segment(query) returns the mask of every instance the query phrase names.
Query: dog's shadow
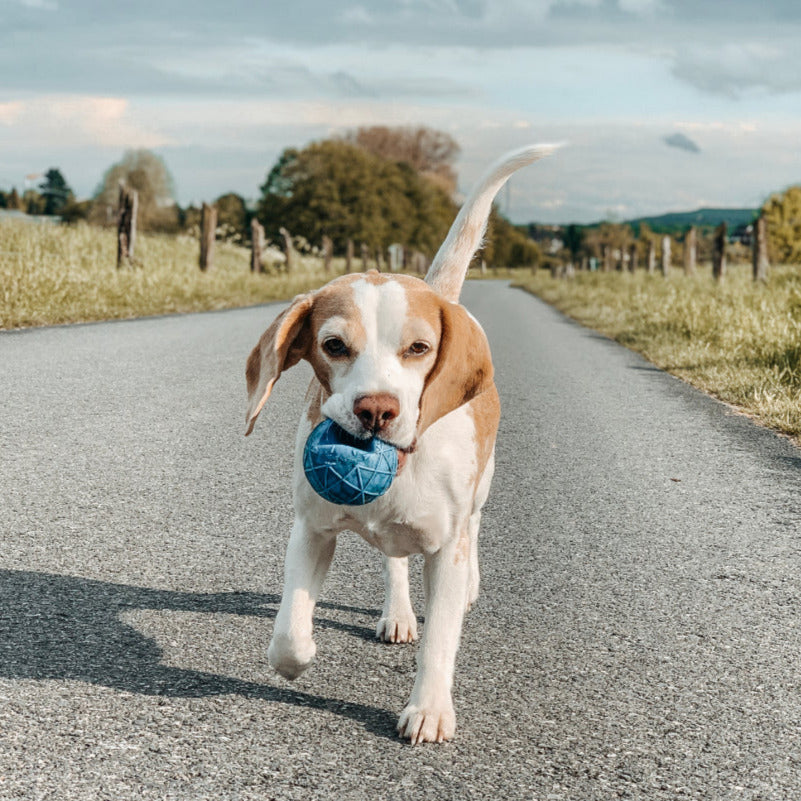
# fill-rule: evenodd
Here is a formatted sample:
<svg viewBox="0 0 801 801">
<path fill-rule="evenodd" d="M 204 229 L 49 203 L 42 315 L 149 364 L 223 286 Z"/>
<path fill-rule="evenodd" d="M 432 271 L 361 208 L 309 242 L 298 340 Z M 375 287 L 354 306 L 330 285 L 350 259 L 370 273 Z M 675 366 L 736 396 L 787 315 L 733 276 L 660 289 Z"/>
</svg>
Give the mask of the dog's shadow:
<svg viewBox="0 0 801 801">
<path fill-rule="evenodd" d="M 161 663 L 162 652 L 156 642 L 123 621 L 124 614 L 139 610 L 218 613 L 274 617 L 280 596 L 238 592 L 210 594 L 171 592 L 39 572 L 0 570 L 0 676 L 11 679 L 77 680 L 138 694 L 174 697 L 204 697 L 230 694 L 324 710 L 351 718 L 376 735 L 395 739 L 395 715 L 384 709 L 245 680 L 165 665 Z M 364 638 L 374 638 L 370 629 L 317 618 L 314 625 L 340 629 Z M 374 611 L 321 603 L 319 607 L 372 615 Z"/>
</svg>

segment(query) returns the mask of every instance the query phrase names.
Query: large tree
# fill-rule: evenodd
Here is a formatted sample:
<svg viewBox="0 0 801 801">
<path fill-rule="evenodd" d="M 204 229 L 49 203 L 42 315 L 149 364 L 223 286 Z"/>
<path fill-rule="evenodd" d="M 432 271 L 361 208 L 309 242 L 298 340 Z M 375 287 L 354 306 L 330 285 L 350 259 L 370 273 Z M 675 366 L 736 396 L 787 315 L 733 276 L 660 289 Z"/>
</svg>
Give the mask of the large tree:
<svg viewBox="0 0 801 801">
<path fill-rule="evenodd" d="M 348 239 L 365 243 L 371 248 L 386 248 L 389 244 L 399 243 L 432 253 L 447 232 L 455 210 L 445 191 L 420 176 L 408 165 L 380 157 L 357 145 L 340 140 L 329 140 L 311 144 L 302 150 L 288 149 L 284 151 L 263 184 L 258 214 L 269 236 L 276 239 L 281 226 L 318 244 L 324 235 L 331 237 L 337 250 L 342 252 Z"/>
<path fill-rule="evenodd" d="M 376 126 L 358 128 L 345 134 L 344 140 L 357 145 L 382 158 L 408 164 L 416 171 L 432 180 L 451 194 L 456 190 L 456 173 L 453 165 L 460 152 L 459 144 L 448 133 L 425 127 L 402 126 L 398 127 Z"/>
<path fill-rule="evenodd" d="M 127 150 L 121 161 L 113 165 L 107 170 L 95 194 L 91 218 L 97 222 L 106 223 L 114 218 L 114 212 L 118 204 L 120 181 L 138 192 L 138 224 L 142 229 L 163 230 L 171 230 L 177 227 L 178 215 L 174 199 L 174 187 L 172 178 L 162 158 L 148 150 Z"/>
</svg>

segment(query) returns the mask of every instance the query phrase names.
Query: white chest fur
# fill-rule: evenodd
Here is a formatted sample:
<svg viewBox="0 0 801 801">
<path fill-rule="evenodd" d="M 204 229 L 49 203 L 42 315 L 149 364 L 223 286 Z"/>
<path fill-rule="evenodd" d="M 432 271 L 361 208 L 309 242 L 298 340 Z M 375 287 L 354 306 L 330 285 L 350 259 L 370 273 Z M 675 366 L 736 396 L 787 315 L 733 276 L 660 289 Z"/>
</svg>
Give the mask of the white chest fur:
<svg viewBox="0 0 801 801">
<path fill-rule="evenodd" d="M 357 533 L 388 556 L 406 556 L 413 553 L 431 553 L 443 546 L 443 540 L 467 521 L 458 519 L 470 513 L 477 480 L 476 432 L 472 416 L 464 405 L 439 420 L 425 431 L 406 464 L 385 495 L 364 506 L 343 506 L 330 503 L 316 494 L 303 474 L 302 455 L 304 445 L 312 426 L 304 416 L 298 431 L 295 459 L 295 509 L 315 530 L 335 533 L 347 529 Z"/>
</svg>

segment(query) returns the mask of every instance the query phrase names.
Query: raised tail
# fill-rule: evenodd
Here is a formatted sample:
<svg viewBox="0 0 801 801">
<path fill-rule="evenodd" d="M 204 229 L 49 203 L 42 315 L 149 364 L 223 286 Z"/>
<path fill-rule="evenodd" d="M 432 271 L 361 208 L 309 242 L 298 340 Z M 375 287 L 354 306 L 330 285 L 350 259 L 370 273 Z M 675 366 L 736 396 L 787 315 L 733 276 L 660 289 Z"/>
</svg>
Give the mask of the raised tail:
<svg viewBox="0 0 801 801">
<path fill-rule="evenodd" d="M 560 146 L 552 144 L 530 145 L 506 154 L 491 166 L 469 195 L 458 214 L 445 240 L 436 254 L 425 278 L 426 282 L 441 295 L 450 301 L 457 302 L 473 255 L 482 243 L 492 203 L 497 193 L 512 174 L 519 169 L 553 153 Z"/>
</svg>

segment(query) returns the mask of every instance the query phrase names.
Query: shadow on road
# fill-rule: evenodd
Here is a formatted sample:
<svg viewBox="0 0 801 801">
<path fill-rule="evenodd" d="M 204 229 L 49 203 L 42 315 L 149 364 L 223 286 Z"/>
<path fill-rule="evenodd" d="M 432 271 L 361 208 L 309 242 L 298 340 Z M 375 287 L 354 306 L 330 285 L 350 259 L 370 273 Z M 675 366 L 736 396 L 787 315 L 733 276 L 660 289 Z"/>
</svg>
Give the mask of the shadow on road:
<svg viewBox="0 0 801 801">
<path fill-rule="evenodd" d="M 274 617 L 280 596 L 240 592 L 211 594 L 170 592 L 40 572 L 0 570 L 0 676 L 12 679 L 77 680 L 138 694 L 174 697 L 202 697 L 233 694 L 251 698 L 324 710 L 356 720 L 372 733 L 395 739 L 395 715 L 383 709 L 199 671 L 161 665 L 161 650 L 156 643 L 119 619 L 121 614 L 139 609 L 216 613 Z M 362 638 L 374 639 L 372 630 L 317 618 L 314 625 L 341 629 Z M 378 616 L 376 611 L 322 603 L 319 607 Z"/>
</svg>

